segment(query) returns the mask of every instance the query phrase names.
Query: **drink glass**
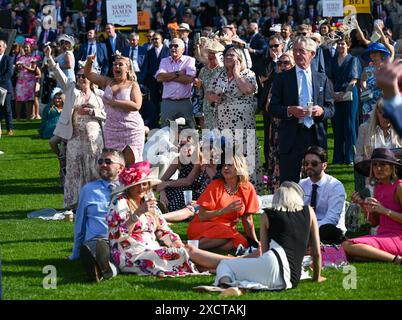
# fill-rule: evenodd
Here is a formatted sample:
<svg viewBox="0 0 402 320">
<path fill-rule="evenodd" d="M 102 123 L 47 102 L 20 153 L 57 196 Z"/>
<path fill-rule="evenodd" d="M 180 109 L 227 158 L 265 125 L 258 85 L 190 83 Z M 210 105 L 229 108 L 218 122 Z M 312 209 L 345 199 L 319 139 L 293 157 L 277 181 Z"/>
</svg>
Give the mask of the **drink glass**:
<svg viewBox="0 0 402 320">
<path fill-rule="evenodd" d="M 184 201 L 186 206 L 190 204 L 191 204 L 192 200 L 192 190 L 185 190 L 183 191 Z"/>
<path fill-rule="evenodd" d="M 154 200 L 156 199 L 154 194 L 152 190 L 151 190 L 149 191 L 148 191 L 144 197 L 144 199 L 145 201 Z M 155 213 L 154 209 L 152 206 L 149 211 L 153 216 Z"/>
</svg>

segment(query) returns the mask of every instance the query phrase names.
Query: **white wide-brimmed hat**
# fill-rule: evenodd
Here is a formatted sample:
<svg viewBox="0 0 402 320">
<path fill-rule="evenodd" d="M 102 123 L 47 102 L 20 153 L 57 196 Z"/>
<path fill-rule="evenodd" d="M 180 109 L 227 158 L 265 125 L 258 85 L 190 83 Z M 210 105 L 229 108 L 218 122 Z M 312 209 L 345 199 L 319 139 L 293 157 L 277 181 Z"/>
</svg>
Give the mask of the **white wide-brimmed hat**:
<svg viewBox="0 0 402 320">
<path fill-rule="evenodd" d="M 180 25 L 179 23 L 179 27 L 178 30 L 181 31 L 187 31 L 191 32 L 192 30 L 190 28 L 189 24 L 185 23 L 181 23 Z"/>
<path fill-rule="evenodd" d="M 75 44 L 75 42 L 74 37 L 71 36 L 66 34 L 62 34 L 64 35 L 60 35 L 57 39 L 58 44 L 61 41 L 65 41 L 69 42 L 73 47 Z"/>
</svg>

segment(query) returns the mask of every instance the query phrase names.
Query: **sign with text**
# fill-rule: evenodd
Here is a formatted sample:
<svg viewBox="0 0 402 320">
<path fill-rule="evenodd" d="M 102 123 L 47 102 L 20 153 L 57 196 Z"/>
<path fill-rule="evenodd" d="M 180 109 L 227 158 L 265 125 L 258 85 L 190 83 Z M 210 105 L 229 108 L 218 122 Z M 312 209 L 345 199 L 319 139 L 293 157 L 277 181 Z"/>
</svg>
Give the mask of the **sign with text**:
<svg viewBox="0 0 402 320">
<path fill-rule="evenodd" d="M 123 26 L 128 25 L 137 25 L 137 0 L 107 0 L 107 22 L 109 23 L 121 25 Z"/>
<path fill-rule="evenodd" d="M 323 3 L 323 16 L 326 17 L 343 17 L 343 0 L 324 0 Z"/>
<path fill-rule="evenodd" d="M 369 0 L 344 0 L 344 15 L 352 14 L 356 13 L 357 14 L 365 13 L 370 14 L 371 12 L 371 1 Z M 354 7 L 356 11 L 355 12 L 351 12 L 351 7 Z"/>
</svg>

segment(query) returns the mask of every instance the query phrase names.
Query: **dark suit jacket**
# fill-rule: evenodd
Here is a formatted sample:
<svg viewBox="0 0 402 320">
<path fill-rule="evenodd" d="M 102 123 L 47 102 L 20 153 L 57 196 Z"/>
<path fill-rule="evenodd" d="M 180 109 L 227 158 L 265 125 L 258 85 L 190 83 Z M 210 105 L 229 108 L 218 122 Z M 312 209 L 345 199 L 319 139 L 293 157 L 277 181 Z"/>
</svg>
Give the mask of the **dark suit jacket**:
<svg viewBox="0 0 402 320">
<path fill-rule="evenodd" d="M 273 116 L 281 119 L 279 131 L 279 147 L 280 153 L 288 153 L 292 148 L 302 140 L 297 136 L 298 128 L 298 119 L 292 116 L 288 118 L 287 111 L 287 106 L 299 106 L 298 88 L 297 83 L 296 68 L 295 67 L 287 71 L 279 74 L 273 80 L 272 94 L 269 109 Z M 324 110 L 324 114 L 320 117 L 314 117 L 314 128 L 319 146 L 327 150 L 326 125 L 326 120 L 334 115 L 333 87 L 331 83 L 324 73 L 319 73 L 312 70 L 312 75 L 313 97 L 314 105 L 320 105 Z"/>
<path fill-rule="evenodd" d="M 5 55 L 3 55 L 3 57 L 0 63 L 0 87 L 1 87 L 7 90 L 9 94 L 11 94 L 13 89 L 12 83 L 11 79 L 13 74 L 13 58 L 9 56 Z"/>
<path fill-rule="evenodd" d="M 144 84 L 145 78 L 147 74 L 148 64 L 148 53 L 146 49 L 140 46 L 138 46 L 138 56 L 137 61 L 140 72 L 136 72 L 137 78 L 137 82 L 141 84 Z M 130 58 L 130 52 L 131 46 L 125 46 L 127 47 L 123 48 L 122 55 Z"/>
<path fill-rule="evenodd" d="M 48 38 L 47 42 L 55 42 L 57 38 L 57 34 L 56 30 L 50 29 L 49 31 Z M 42 45 L 44 44 L 44 40 L 45 32 L 46 30 L 43 29 L 40 34 L 39 37 L 38 41 L 38 45 Z"/>
<path fill-rule="evenodd" d="M 116 40 L 115 50 L 118 50 L 121 54 L 125 47 L 129 45 L 129 43 L 127 39 L 124 35 L 119 32 L 118 32 L 116 36 L 117 37 Z M 106 39 L 104 43 L 106 46 L 109 62 L 113 62 L 114 61 L 113 57 L 114 53 L 111 46 L 109 37 L 108 39 Z"/>
<path fill-rule="evenodd" d="M 82 23 L 81 18 L 78 18 L 77 23 L 77 31 L 80 33 L 86 33 L 89 29 L 89 22 L 87 17 L 84 17 L 85 23 L 85 25 Z"/>
<path fill-rule="evenodd" d="M 372 7 L 372 13 L 373 19 L 381 19 L 381 16 L 378 15 L 378 5 L 374 3 Z M 389 16 L 389 12 L 385 5 L 383 3 L 379 6 L 381 6 L 381 11 L 385 11 L 387 12 L 387 16 Z"/>
<path fill-rule="evenodd" d="M 107 75 L 109 70 L 109 63 L 105 44 L 104 43 L 96 42 L 96 55 L 97 61 L 99 65 L 101 68 L 101 75 Z M 75 63 L 76 61 L 75 69 L 77 72 L 78 68 L 78 61 L 84 61 L 87 59 L 88 47 L 88 42 L 86 42 L 81 45 L 78 51 L 75 56 Z"/>
<path fill-rule="evenodd" d="M 326 68 L 323 50 L 322 47 L 318 47 L 314 59 L 312 60 L 311 67 L 313 71 L 324 73 L 326 72 Z"/>
<path fill-rule="evenodd" d="M 163 46 L 160 53 L 159 57 L 156 56 L 156 52 L 155 47 L 151 48 L 148 52 L 148 67 L 146 79 L 146 85 L 150 90 L 152 102 L 160 102 L 162 95 L 163 85 L 161 82 L 157 82 L 154 76 L 159 68 L 161 60 L 162 59 L 170 56 L 170 52 L 169 47 Z"/>
</svg>

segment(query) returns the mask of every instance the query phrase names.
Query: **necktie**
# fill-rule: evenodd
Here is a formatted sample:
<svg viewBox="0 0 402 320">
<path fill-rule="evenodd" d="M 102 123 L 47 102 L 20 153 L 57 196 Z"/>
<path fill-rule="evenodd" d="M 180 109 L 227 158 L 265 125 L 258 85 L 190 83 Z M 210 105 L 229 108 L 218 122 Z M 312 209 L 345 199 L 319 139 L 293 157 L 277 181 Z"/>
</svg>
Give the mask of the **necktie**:
<svg viewBox="0 0 402 320">
<path fill-rule="evenodd" d="M 317 197 L 317 193 L 318 185 L 316 184 L 312 184 L 312 191 L 310 205 L 314 210 L 316 209 Z"/>
<path fill-rule="evenodd" d="M 93 53 L 93 44 L 89 44 L 88 56 L 91 56 Z"/>
<path fill-rule="evenodd" d="M 310 95 L 308 83 L 306 72 L 305 70 L 300 70 L 301 79 L 302 83 L 301 85 L 300 102 L 302 107 L 307 108 L 308 104 L 311 100 Z M 309 128 L 314 124 L 314 120 L 309 116 L 305 116 L 303 121 L 305 126 Z"/>
<path fill-rule="evenodd" d="M 130 47 L 132 48 L 129 50 L 131 50 L 130 57 L 133 62 L 134 60 L 134 47 Z"/>
<path fill-rule="evenodd" d="M 189 43 L 185 42 L 185 48 L 184 55 L 188 55 L 188 44 Z"/>
<path fill-rule="evenodd" d="M 45 36 L 44 43 L 47 43 L 48 41 L 48 31 L 45 31 Z"/>
</svg>

